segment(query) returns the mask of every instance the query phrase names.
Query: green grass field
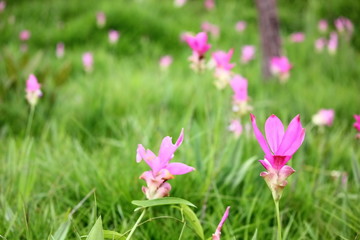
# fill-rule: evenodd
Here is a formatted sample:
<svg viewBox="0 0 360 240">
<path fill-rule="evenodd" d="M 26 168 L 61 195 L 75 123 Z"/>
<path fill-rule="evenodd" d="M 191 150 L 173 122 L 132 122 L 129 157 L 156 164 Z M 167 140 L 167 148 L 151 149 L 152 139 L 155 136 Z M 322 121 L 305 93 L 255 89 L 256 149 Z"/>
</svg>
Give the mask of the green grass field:
<svg viewBox="0 0 360 240">
<path fill-rule="evenodd" d="M 289 163 L 297 172 L 290 177 L 280 202 L 284 239 L 360 239 L 360 141 L 355 139 L 354 114 L 360 114 L 360 56 L 355 44 L 360 35 L 356 30 L 351 43 L 340 39 L 338 51 L 335 55 L 314 52 L 314 40 L 322 35 L 317 30 L 317 21 L 325 17 L 331 23 L 338 16 L 345 15 L 344 8 L 337 14 L 337 5 L 321 8 L 320 4 L 298 1 L 292 3 L 278 2 L 284 53 L 294 65 L 288 82 L 282 85 L 275 80 L 264 82 L 261 75 L 261 54 L 256 10 L 253 1 L 219 0 L 215 10 L 205 11 L 203 1 L 191 0 L 182 8 L 174 8 L 173 1 L 149 0 L 125 1 L 80 1 L 42 0 L 24 1 L 9 0 L 0 17 L 0 239 L 16 240 L 25 239 L 85 239 L 98 217 L 102 216 L 104 228 L 122 233 L 132 228 L 139 215 L 131 201 L 146 199 L 140 188 L 146 183 L 138 177 L 149 168 L 144 162 L 135 162 L 137 145 L 141 144 L 157 153 L 162 137 L 171 136 L 175 141 L 183 127 L 185 134 L 184 144 L 177 150 L 174 160 L 195 167 L 196 171 L 171 179 L 171 196 L 186 199 L 198 206 L 194 210 L 201 222 L 207 239 L 215 230 L 226 207 L 231 206 L 230 215 L 223 228 L 222 239 L 276 239 L 276 218 L 271 193 L 259 174 L 265 169 L 256 161 L 264 157 L 251 129 L 244 132 L 237 140 L 227 128 L 232 117 L 231 104 L 233 91 L 228 87 L 221 91 L 215 87 L 213 73 L 209 71 L 202 74 L 194 73 L 189 67 L 190 48 L 179 40 L 182 31 L 200 32 L 201 22 L 208 21 L 220 26 L 221 32 L 219 39 L 209 38 L 213 50 L 236 49 L 232 61 L 237 64 L 233 71 L 248 79 L 250 96 L 259 127 L 263 130 L 264 123 L 268 116 L 275 114 L 287 125 L 294 116 L 299 114 L 306 131 L 305 141 Z M 175 220 L 164 218 L 149 221 L 136 229 L 133 239 L 178 239 L 182 226 Z M 26 134 L 30 108 L 25 99 L 25 83 L 30 73 L 34 73 L 42 85 L 43 96 L 36 107 L 30 134 Z M 335 118 L 333 126 L 320 129 L 311 122 L 312 116 L 321 108 L 335 109 Z M 152 208 L 144 219 L 169 215 L 181 219 L 178 209 L 163 206 Z M 241 46 L 251 44 L 256 46 L 256 59 L 246 65 L 239 64 Z M 81 60 L 82 54 L 88 51 L 94 54 L 94 70 L 90 73 L 84 72 Z M 32 31 L 26 54 L 20 51 L 19 32 L 24 29 Z M 168 71 L 161 71 L 158 64 L 160 57 L 169 54 L 175 58 Z M 288 34 L 303 30 L 307 36 L 303 43 L 290 43 Z M 108 33 L 110 29 L 120 30 L 121 36 L 115 47 L 108 43 Z M 97 28 L 95 15 L 102 10 L 107 16 L 106 26 L 101 29 Z M 65 55 L 61 60 L 55 57 L 55 47 L 58 42 L 65 43 Z M 247 29 L 242 33 L 235 32 L 234 25 L 239 20 L 248 21 Z M 182 239 L 197 239 L 196 233 L 186 227 Z M 241 120 L 243 125 L 250 125 L 250 117 L 246 116 Z M 68 228 L 67 236 L 59 234 Z"/>
</svg>

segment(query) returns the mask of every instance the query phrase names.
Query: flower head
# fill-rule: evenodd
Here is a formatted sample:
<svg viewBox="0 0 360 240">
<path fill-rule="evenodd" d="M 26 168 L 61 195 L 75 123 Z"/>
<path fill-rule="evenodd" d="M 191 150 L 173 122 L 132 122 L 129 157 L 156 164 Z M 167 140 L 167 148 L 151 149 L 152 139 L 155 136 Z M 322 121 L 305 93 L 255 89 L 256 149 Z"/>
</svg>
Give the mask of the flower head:
<svg viewBox="0 0 360 240">
<path fill-rule="evenodd" d="M 242 134 L 243 130 L 243 128 L 239 120 L 232 120 L 229 126 L 228 125 L 228 130 L 234 133 L 235 137 L 237 138 Z"/>
<path fill-rule="evenodd" d="M 297 32 L 290 35 L 290 41 L 296 43 L 303 42 L 305 39 L 305 34 L 302 32 Z"/>
<path fill-rule="evenodd" d="M 204 5 L 206 9 L 210 10 L 214 8 L 215 6 L 215 1 L 213 0 L 205 0 Z"/>
<path fill-rule="evenodd" d="M 41 88 L 40 90 L 41 86 L 38 82 L 38 81 L 34 74 L 30 74 L 30 75 L 26 82 L 26 98 L 29 103 L 31 106 L 35 106 L 36 105 L 38 100 L 42 95 Z"/>
<path fill-rule="evenodd" d="M 223 51 L 217 51 L 212 54 L 212 56 L 216 64 L 216 67 L 219 68 L 230 71 L 235 65 L 236 64 L 231 64 L 230 61 L 234 51 L 234 49 L 230 49 L 227 53 Z"/>
<path fill-rule="evenodd" d="M 272 74 L 273 74 L 280 77 L 278 78 L 282 81 L 286 81 L 288 79 L 292 65 L 289 61 L 287 57 L 283 56 L 279 57 L 272 57 L 270 62 L 270 66 Z"/>
<path fill-rule="evenodd" d="M 106 16 L 104 12 L 97 12 L 96 16 L 97 26 L 100 28 L 104 27 L 106 23 Z"/>
<path fill-rule="evenodd" d="M 248 94 L 248 80 L 239 75 L 236 75 L 231 79 L 230 84 L 231 87 L 234 92 L 233 101 L 233 111 L 238 113 L 241 116 L 249 113 L 253 108 L 248 102 L 249 99 Z"/>
<path fill-rule="evenodd" d="M 328 47 L 328 50 L 330 54 L 335 54 L 337 50 L 338 44 L 338 36 L 336 32 L 332 32 L 330 35 L 330 39 L 329 39 L 327 47 Z"/>
<path fill-rule="evenodd" d="M 114 30 L 110 30 L 108 34 L 109 40 L 110 43 L 113 44 L 117 43 L 120 36 L 120 33 L 118 31 Z"/>
<path fill-rule="evenodd" d="M 235 26 L 235 30 L 239 32 L 243 32 L 246 28 L 247 25 L 245 21 L 238 21 Z"/>
<path fill-rule="evenodd" d="M 220 29 L 217 25 L 209 23 L 210 22 L 203 22 L 201 25 L 202 32 L 203 31 L 211 34 L 212 37 L 217 38 L 218 38 L 220 33 Z"/>
<path fill-rule="evenodd" d="M 356 137 L 360 139 L 360 115 L 354 115 L 355 121 L 355 123 L 353 125 L 355 129 L 359 132 L 356 136 Z"/>
<path fill-rule="evenodd" d="M 93 57 L 92 53 L 88 52 L 87 52 L 83 54 L 82 59 L 85 71 L 87 72 L 91 72 L 93 69 Z"/>
<path fill-rule="evenodd" d="M 242 63 L 247 63 L 253 59 L 255 54 L 255 47 L 251 45 L 246 45 L 242 47 L 242 51 L 241 60 Z"/>
<path fill-rule="evenodd" d="M 164 55 L 166 56 L 162 56 L 159 61 L 159 64 L 161 69 L 164 70 L 168 69 L 168 67 L 172 64 L 173 60 L 172 56 L 168 55 Z"/>
<path fill-rule="evenodd" d="M 331 126 L 333 123 L 335 112 L 333 109 L 320 109 L 319 112 L 312 117 L 312 120 L 315 125 L 322 126 Z"/>
<path fill-rule="evenodd" d="M 64 56 L 65 48 L 64 43 L 61 42 L 57 44 L 56 47 L 56 55 L 58 58 L 62 58 Z"/>
<path fill-rule="evenodd" d="M 323 50 L 327 43 L 327 40 L 324 38 L 320 38 L 316 40 L 315 41 L 315 48 L 317 51 L 318 52 L 324 51 Z"/>
<path fill-rule="evenodd" d="M 230 207 L 229 205 L 226 209 L 226 210 L 219 224 L 216 229 L 215 233 L 212 236 L 212 240 L 220 240 L 221 233 L 221 229 L 222 229 L 224 223 L 228 217 L 230 208 Z"/>
<path fill-rule="evenodd" d="M 143 173 L 139 178 L 146 181 L 148 187 L 143 187 L 143 191 L 148 199 L 152 199 L 164 197 L 169 195 L 171 188 L 170 184 L 166 182 L 166 181 L 175 177 L 172 175 L 180 175 L 185 174 L 194 170 L 194 168 L 189 166 L 182 163 L 169 163 L 174 156 L 174 154 L 177 149 L 181 144 L 183 140 L 184 135 L 182 130 L 178 139 L 174 145 L 170 136 L 163 139 L 157 156 L 149 149 L 145 150 L 145 148 L 140 144 L 138 145 L 137 152 L 136 161 L 140 163 L 143 159 L 148 165 L 152 169 Z"/>
<path fill-rule="evenodd" d="M 193 51 L 193 53 L 191 57 L 189 57 L 189 59 L 192 64 L 191 63 L 191 68 L 195 70 L 196 71 L 201 71 L 205 68 L 204 57 L 205 53 L 210 49 L 211 45 L 207 43 L 207 39 L 208 39 L 207 35 L 205 32 L 201 32 L 196 35 L 197 36 L 192 36 L 189 34 L 184 35 L 185 40 Z"/>
<path fill-rule="evenodd" d="M 325 20 L 323 19 L 319 21 L 318 24 L 318 28 L 320 32 L 326 32 L 328 28 L 328 22 Z"/>
<path fill-rule="evenodd" d="M 20 40 L 22 41 L 26 41 L 30 39 L 31 35 L 31 34 L 29 30 L 22 30 L 19 35 Z"/>
</svg>

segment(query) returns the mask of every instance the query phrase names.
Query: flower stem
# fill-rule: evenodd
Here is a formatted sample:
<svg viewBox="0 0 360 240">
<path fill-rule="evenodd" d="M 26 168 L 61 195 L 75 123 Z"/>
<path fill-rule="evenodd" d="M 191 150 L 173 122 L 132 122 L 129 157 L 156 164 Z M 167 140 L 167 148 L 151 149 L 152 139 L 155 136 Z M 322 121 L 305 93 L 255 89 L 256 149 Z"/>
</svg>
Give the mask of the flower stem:
<svg viewBox="0 0 360 240">
<path fill-rule="evenodd" d="M 276 210 L 277 220 L 277 240 L 282 240 L 281 232 L 282 232 L 281 220 L 280 216 L 279 205 L 279 200 L 274 200 Z"/>
<path fill-rule="evenodd" d="M 133 234 L 140 222 L 144 216 L 146 212 L 146 208 L 144 208 L 143 212 L 141 214 L 135 224 L 132 228 L 129 234 L 126 239 L 126 240 L 130 240 Z"/>
<path fill-rule="evenodd" d="M 26 135 L 24 136 L 29 137 L 30 135 L 30 134 L 32 123 L 34 117 L 35 107 L 34 105 L 31 105 L 30 110 L 30 112 L 27 125 L 26 130 Z"/>
</svg>

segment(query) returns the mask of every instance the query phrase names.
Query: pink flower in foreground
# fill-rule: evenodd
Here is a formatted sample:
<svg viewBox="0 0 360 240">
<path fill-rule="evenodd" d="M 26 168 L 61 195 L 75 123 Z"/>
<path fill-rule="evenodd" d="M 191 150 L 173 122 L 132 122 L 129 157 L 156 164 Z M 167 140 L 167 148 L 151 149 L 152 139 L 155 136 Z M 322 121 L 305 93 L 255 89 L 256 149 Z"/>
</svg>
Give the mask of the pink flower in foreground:
<svg viewBox="0 0 360 240">
<path fill-rule="evenodd" d="M 241 32 L 243 32 L 245 30 L 247 25 L 245 21 L 240 21 L 236 23 L 235 27 L 236 31 Z"/>
<path fill-rule="evenodd" d="M 296 43 L 303 42 L 305 39 L 305 34 L 301 32 L 297 32 L 290 35 L 290 41 Z"/>
<path fill-rule="evenodd" d="M 108 34 L 109 40 L 110 43 L 113 44 L 117 43 L 120 36 L 120 33 L 118 31 L 114 30 L 110 30 Z"/>
<path fill-rule="evenodd" d="M 166 55 L 162 57 L 161 57 L 159 61 L 160 68 L 163 70 L 165 70 L 172 64 L 173 60 L 173 59 L 170 55 Z"/>
<path fill-rule="evenodd" d="M 6 6 L 6 2 L 4 1 L 0 1 L 0 13 L 3 12 Z"/>
<path fill-rule="evenodd" d="M 287 57 L 283 56 L 279 57 L 275 57 L 271 58 L 270 65 L 271 70 L 272 74 L 278 76 L 281 81 L 285 81 L 288 79 L 292 66 Z"/>
<path fill-rule="evenodd" d="M 326 32 L 328 28 L 328 22 L 325 20 L 323 19 L 319 21 L 318 24 L 318 28 L 320 32 Z"/>
<path fill-rule="evenodd" d="M 239 120 L 232 120 L 230 123 L 229 127 L 228 125 L 228 130 L 234 133 L 234 134 L 236 138 L 240 136 L 242 134 L 243 130 L 243 128 Z"/>
<path fill-rule="evenodd" d="M 338 36 L 336 32 L 332 32 L 330 35 L 330 39 L 329 39 L 327 47 L 328 47 L 328 50 L 330 54 L 335 54 L 337 50 L 338 44 Z"/>
<path fill-rule="evenodd" d="M 242 51 L 241 60 L 242 63 L 247 63 L 253 59 L 255 54 L 255 47 L 251 45 L 246 45 L 242 47 Z"/>
<path fill-rule="evenodd" d="M 87 72 L 91 72 L 93 69 L 93 57 L 92 53 L 88 52 L 87 52 L 83 54 L 82 59 L 85 71 Z"/>
<path fill-rule="evenodd" d="M 312 117 L 312 121 L 315 125 L 322 126 L 331 126 L 333 123 L 335 112 L 333 109 L 320 109 L 319 112 Z"/>
<path fill-rule="evenodd" d="M 148 199 L 152 199 L 161 198 L 169 195 L 171 189 L 171 185 L 166 181 L 175 177 L 172 175 L 180 175 L 188 173 L 195 170 L 194 168 L 189 166 L 182 163 L 168 163 L 174 157 L 174 153 L 181 144 L 183 140 L 184 134 L 183 135 L 183 128 L 180 135 L 175 144 L 172 143 L 172 137 L 166 137 L 163 139 L 157 156 L 149 149 L 145 150 L 145 148 L 139 143 L 137 150 L 136 161 L 139 162 L 143 160 L 150 166 L 151 170 L 143 173 L 139 178 L 146 181 L 148 187 L 143 187 L 142 189 L 147 198 Z"/>
<path fill-rule="evenodd" d="M 209 33 L 215 38 L 218 38 L 220 33 L 220 30 L 218 26 L 210 23 L 208 22 L 203 22 L 201 26 L 202 31 Z"/>
<path fill-rule="evenodd" d="M 315 43 L 315 48 L 317 52 L 319 52 L 323 51 L 323 50 L 327 43 L 327 40 L 324 38 L 320 38 L 316 40 Z"/>
<path fill-rule="evenodd" d="M 192 68 L 196 71 L 200 71 L 204 69 L 205 65 L 204 60 L 204 56 L 206 52 L 210 49 L 211 45 L 207 43 L 208 38 L 206 33 L 205 32 L 201 32 L 196 35 L 197 36 L 186 35 L 185 40 L 193 51 L 193 52 L 192 56 L 188 59 L 192 62 L 191 68 Z"/>
<path fill-rule="evenodd" d="M 22 30 L 19 35 L 20 40 L 22 41 L 26 41 L 30 39 L 31 34 L 29 30 Z"/>
<path fill-rule="evenodd" d="M 206 9 L 210 10 L 214 8 L 215 6 L 215 1 L 213 0 L 205 0 L 204 5 Z"/>
<path fill-rule="evenodd" d="M 175 0 L 174 2 L 174 6 L 177 7 L 181 7 L 185 5 L 187 1 L 188 0 Z"/>
<path fill-rule="evenodd" d="M 219 224 L 216 229 L 215 233 L 212 236 L 212 240 L 220 240 L 221 233 L 221 229 L 222 229 L 224 223 L 228 217 L 230 208 L 230 206 L 228 206 Z"/>
<path fill-rule="evenodd" d="M 27 80 L 26 83 L 26 98 L 29 103 L 31 106 L 35 106 L 36 105 L 38 100 L 42 95 L 41 89 L 41 85 L 39 84 L 37 78 L 36 79 L 35 75 L 31 74 Z"/>
<path fill-rule="evenodd" d="M 266 140 L 257 126 L 255 116 L 251 114 L 251 120 L 255 136 L 265 154 L 264 160 L 260 160 L 260 162 L 267 171 L 260 174 L 265 180 L 270 189 L 271 189 L 274 200 L 280 200 L 283 188 L 287 185 L 286 179 L 296 171 L 286 164 L 301 145 L 305 136 L 305 130 L 301 124 L 299 115 L 292 119 L 286 131 L 284 131 L 284 127 L 280 119 L 274 115 L 272 115 L 266 120 L 265 127 L 265 132 Z"/>
<path fill-rule="evenodd" d="M 56 55 L 58 58 L 62 58 L 64 56 L 65 48 L 64 43 L 61 42 L 57 44 L 56 47 Z"/>
<path fill-rule="evenodd" d="M 96 16 L 97 26 L 101 28 L 105 26 L 106 22 L 106 16 L 104 12 L 97 12 Z"/>
<path fill-rule="evenodd" d="M 360 115 L 354 115 L 355 121 L 355 123 L 353 125 L 355 129 L 359 132 L 356 136 L 356 137 L 360 139 Z"/>
</svg>

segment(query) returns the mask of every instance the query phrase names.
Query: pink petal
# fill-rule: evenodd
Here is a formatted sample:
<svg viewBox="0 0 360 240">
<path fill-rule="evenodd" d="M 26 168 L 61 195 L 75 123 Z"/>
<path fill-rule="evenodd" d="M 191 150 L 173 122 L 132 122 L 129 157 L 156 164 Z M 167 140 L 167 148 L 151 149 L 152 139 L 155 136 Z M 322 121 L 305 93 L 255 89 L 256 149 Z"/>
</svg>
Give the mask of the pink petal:
<svg viewBox="0 0 360 240">
<path fill-rule="evenodd" d="M 145 149 L 140 143 L 138 146 L 137 152 L 136 161 L 139 162 L 143 159 L 150 167 L 155 173 L 161 169 L 160 162 L 156 155 L 150 150 L 145 150 Z"/>
<path fill-rule="evenodd" d="M 280 119 L 276 116 L 275 115 L 271 115 L 266 121 L 265 126 L 265 133 L 267 141 L 273 153 L 277 152 L 277 150 L 283 138 L 284 134 L 284 127 Z"/>
<path fill-rule="evenodd" d="M 194 168 L 182 163 L 180 163 L 174 162 L 176 163 L 171 163 L 166 166 L 166 169 L 173 175 L 180 175 L 185 174 L 187 173 L 195 170 L 195 168 Z"/>
<path fill-rule="evenodd" d="M 292 156 L 275 156 L 277 155 L 273 156 L 273 161 L 272 165 L 274 169 L 279 170 L 290 160 Z"/>
<path fill-rule="evenodd" d="M 285 133 L 282 141 L 278 149 L 275 154 L 276 155 L 288 156 L 292 156 L 297 150 L 301 145 L 304 139 L 305 135 L 305 130 L 302 126 L 300 120 L 300 116 L 298 115 L 293 118 L 288 127 Z"/>
<path fill-rule="evenodd" d="M 266 170 L 271 171 L 273 168 L 269 161 L 266 159 L 262 160 L 259 160 L 259 161 L 263 166 Z"/>
<path fill-rule="evenodd" d="M 213 240 L 218 240 L 220 239 L 221 231 L 222 228 L 224 223 L 228 217 L 230 208 L 230 206 L 228 206 L 218 226 L 217 227 L 215 232 L 212 237 Z"/>
<path fill-rule="evenodd" d="M 252 114 L 250 114 L 251 118 L 251 120 L 255 136 L 257 139 L 261 148 L 262 148 L 265 154 L 265 155 L 270 156 L 273 154 L 271 152 L 264 137 L 261 132 L 258 128 L 256 124 L 256 119 L 254 115 Z"/>
<path fill-rule="evenodd" d="M 279 174 L 279 182 L 281 182 L 285 181 L 288 177 L 294 173 L 295 171 L 294 169 L 287 165 L 283 166 L 280 170 L 278 176 Z M 286 181 L 285 184 L 286 186 Z"/>
</svg>

